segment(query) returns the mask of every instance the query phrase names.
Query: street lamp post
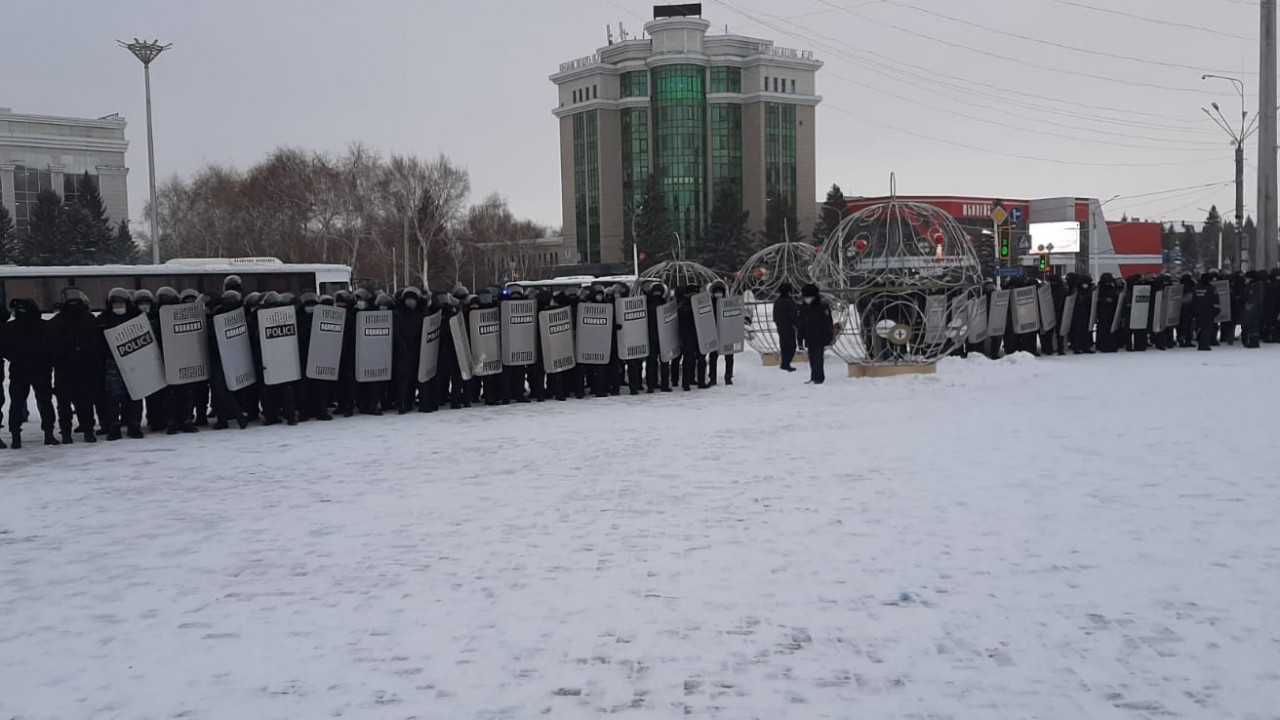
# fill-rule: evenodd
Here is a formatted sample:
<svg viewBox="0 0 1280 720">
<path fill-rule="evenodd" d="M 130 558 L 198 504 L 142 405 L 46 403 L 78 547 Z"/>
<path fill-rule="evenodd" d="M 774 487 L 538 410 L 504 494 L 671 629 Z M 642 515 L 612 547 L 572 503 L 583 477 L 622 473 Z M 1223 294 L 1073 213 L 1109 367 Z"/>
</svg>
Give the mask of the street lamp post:
<svg viewBox="0 0 1280 720">
<path fill-rule="evenodd" d="M 170 48 L 172 44 L 160 44 L 159 40 L 145 41 L 136 38 L 131 42 L 117 41 L 120 46 L 126 48 L 143 63 L 145 88 L 150 196 L 150 217 L 152 248 L 152 262 L 156 265 L 160 264 L 158 214 L 152 116 L 152 110 L 149 69 L 151 62 L 164 51 Z"/>
<path fill-rule="evenodd" d="M 1256 116 L 1253 123 L 1249 123 L 1245 97 L 1245 89 L 1243 81 L 1234 77 L 1212 74 L 1204 74 L 1201 79 L 1219 79 L 1231 82 L 1236 88 L 1241 100 L 1241 111 L 1239 129 L 1235 128 L 1224 116 L 1216 102 L 1211 104 L 1214 112 L 1201 108 L 1218 126 L 1227 132 L 1235 147 L 1235 233 L 1237 245 L 1236 269 L 1245 269 L 1250 262 L 1249 250 L 1244 246 L 1243 218 L 1244 143 L 1256 128 Z M 1217 267 L 1222 268 L 1223 262 L 1223 240 L 1219 234 Z"/>
</svg>

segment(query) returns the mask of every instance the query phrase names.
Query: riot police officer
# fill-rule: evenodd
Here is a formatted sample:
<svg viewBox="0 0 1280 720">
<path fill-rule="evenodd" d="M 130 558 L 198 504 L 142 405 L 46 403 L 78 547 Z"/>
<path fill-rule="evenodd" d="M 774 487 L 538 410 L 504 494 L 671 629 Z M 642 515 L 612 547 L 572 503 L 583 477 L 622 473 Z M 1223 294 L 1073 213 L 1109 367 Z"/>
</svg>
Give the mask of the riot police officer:
<svg viewBox="0 0 1280 720">
<path fill-rule="evenodd" d="M 122 428 L 127 428 L 127 436 L 132 439 L 140 439 L 144 436 L 141 429 L 142 401 L 132 399 L 113 355 L 108 348 L 104 350 L 104 378 L 99 413 L 101 422 L 107 432 L 106 439 L 111 442 L 122 438 Z M 130 293 L 126 290 L 118 287 L 110 290 L 107 299 L 107 310 L 98 317 L 99 329 L 104 331 L 114 328 L 141 315 L 132 304 Z M 106 341 L 103 335 L 104 347 Z"/>
<path fill-rule="evenodd" d="M 721 304 L 727 293 L 727 287 L 723 281 L 717 280 L 709 284 L 708 288 L 713 300 L 713 313 L 717 321 L 717 327 L 721 317 Z M 723 348 L 719 348 L 708 357 L 709 372 L 708 386 L 716 386 L 718 379 L 718 362 Z M 734 353 L 729 353 L 724 355 L 725 370 L 724 375 L 725 385 L 733 385 Z"/>
<path fill-rule="evenodd" d="M 1198 351 L 1210 351 L 1216 336 L 1215 320 L 1219 311 L 1219 296 L 1210 274 L 1206 273 L 1201 276 L 1200 282 L 1194 291 L 1192 303 L 1199 332 L 1198 341 Z"/>
<path fill-rule="evenodd" d="M 59 445 L 58 439 L 54 436 L 55 419 L 52 383 L 52 365 L 50 353 L 50 340 L 46 321 L 42 319 L 38 305 L 31 299 L 15 299 L 8 305 L 13 318 L 0 327 L 0 355 L 7 359 L 10 365 L 9 391 L 10 407 L 9 425 L 13 448 L 18 449 L 22 446 L 21 431 L 28 414 L 28 400 L 34 389 L 46 445 Z"/>
<path fill-rule="evenodd" d="M 402 415 L 411 411 L 415 406 L 415 394 L 419 388 L 417 380 L 421 351 L 423 320 L 422 293 L 415 287 L 406 287 L 400 293 L 393 315 L 393 379 L 398 413 Z"/>
<path fill-rule="evenodd" d="M 249 422 L 241 406 L 241 398 L 245 398 L 248 387 L 232 393 L 227 384 L 221 351 L 217 342 L 215 325 L 211 321 L 208 326 L 208 333 L 210 361 L 210 383 L 213 408 L 217 419 L 213 426 L 215 430 L 227 429 L 232 418 L 236 421 L 240 429 L 246 428 Z M 241 293 L 237 289 L 228 288 L 223 292 L 213 313 L 214 317 L 236 311 L 242 307 Z"/>
<path fill-rule="evenodd" d="M 664 284 L 654 281 L 643 289 L 646 298 L 649 345 L 649 353 L 645 363 L 645 385 L 648 393 L 652 394 L 656 391 L 671 392 L 671 367 L 669 362 L 662 362 L 662 357 L 660 337 L 660 329 L 662 321 L 662 308 L 666 305 L 668 292 Z"/>
<path fill-rule="evenodd" d="M 63 299 L 58 312 L 49 322 L 54 372 L 54 392 L 57 398 L 58 418 L 62 444 L 73 443 L 73 414 L 78 420 L 80 430 L 86 442 L 97 442 L 94 427 L 94 400 L 98 394 L 103 372 L 102 344 L 97 321 L 90 309 L 87 298 L 80 290 L 69 288 L 63 291 Z"/>
</svg>

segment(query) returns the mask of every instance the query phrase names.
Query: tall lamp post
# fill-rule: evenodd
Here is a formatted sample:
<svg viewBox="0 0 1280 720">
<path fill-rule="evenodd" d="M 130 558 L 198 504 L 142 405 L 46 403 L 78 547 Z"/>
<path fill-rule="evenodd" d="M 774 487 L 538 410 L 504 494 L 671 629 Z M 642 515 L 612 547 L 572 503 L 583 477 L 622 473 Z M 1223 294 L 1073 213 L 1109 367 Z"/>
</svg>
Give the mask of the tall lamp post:
<svg viewBox="0 0 1280 720">
<path fill-rule="evenodd" d="M 151 62 L 164 51 L 170 48 L 172 44 L 160 44 L 159 40 L 144 41 L 136 38 L 131 42 L 117 41 L 120 46 L 126 48 L 144 64 L 148 153 L 150 192 L 150 217 L 152 248 L 152 262 L 156 265 L 160 264 L 158 212 L 152 118 L 152 110 L 149 69 Z"/>
<path fill-rule="evenodd" d="M 1257 116 L 1253 122 L 1248 122 L 1248 115 L 1245 103 L 1245 88 L 1242 80 L 1227 76 L 1212 74 L 1203 74 L 1201 80 L 1216 79 L 1230 81 L 1236 88 L 1241 100 L 1241 110 L 1239 126 L 1235 127 L 1224 116 L 1216 102 L 1211 104 L 1213 112 L 1206 108 L 1201 108 L 1213 121 L 1229 135 L 1235 147 L 1235 228 L 1236 244 L 1238 256 L 1234 260 L 1238 270 L 1246 268 L 1250 263 L 1249 249 L 1244 245 L 1243 219 L 1244 142 L 1256 131 Z M 1223 241 L 1219 235 L 1217 268 L 1223 268 Z"/>
</svg>

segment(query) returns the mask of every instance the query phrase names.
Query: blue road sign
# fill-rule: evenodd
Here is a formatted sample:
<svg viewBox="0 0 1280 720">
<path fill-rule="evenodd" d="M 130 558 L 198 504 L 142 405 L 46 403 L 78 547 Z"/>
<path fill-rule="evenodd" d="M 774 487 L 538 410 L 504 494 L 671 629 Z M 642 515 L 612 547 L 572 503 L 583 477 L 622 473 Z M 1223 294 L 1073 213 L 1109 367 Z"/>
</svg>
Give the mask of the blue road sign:
<svg viewBox="0 0 1280 720">
<path fill-rule="evenodd" d="M 1020 277 L 1023 273 L 1023 267 L 996 267 L 996 276 L 1002 278 Z"/>
<path fill-rule="evenodd" d="M 1010 219 L 1013 224 L 1019 224 L 1022 222 L 1024 215 L 1022 208 L 1018 207 L 1014 207 L 1009 212 Z"/>
<path fill-rule="evenodd" d="M 1018 236 L 1016 240 L 1016 246 L 1019 251 L 1031 251 L 1031 236 L 1023 234 Z"/>
</svg>

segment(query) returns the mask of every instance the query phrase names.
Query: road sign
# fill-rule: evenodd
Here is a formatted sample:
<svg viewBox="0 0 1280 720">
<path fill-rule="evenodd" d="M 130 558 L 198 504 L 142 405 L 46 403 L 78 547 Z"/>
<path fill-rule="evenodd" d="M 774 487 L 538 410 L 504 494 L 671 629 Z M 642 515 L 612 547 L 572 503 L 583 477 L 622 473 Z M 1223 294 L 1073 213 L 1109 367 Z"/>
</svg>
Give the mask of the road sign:
<svg viewBox="0 0 1280 720">
<path fill-rule="evenodd" d="M 1003 207 L 996 206 L 991 213 L 991 219 L 998 225 L 1002 224 L 1008 219 L 1008 214 Z"/>
<path fill-rule="evenodd" d="M 1013 224 L 1019 224 L 1022 222 L 1024 215 L 1022 208 L 1016 207 L 1009 210 L 1009 218 Z"/>
<path fill-rule="evenodd" d="M 1031 236 L 1023 234 L 1018 236 L 1016 244 L 1018 251 L 1030 251 L 1031 247 Z"/>
<path fill-rule="evenodd" d="M 998 267 L 996 270 L 996 276 L 1002 278 L 1007 278 L 1018 277 L 1022 275 L 1023 271 L 1021 267 Z"/>
</svg>

